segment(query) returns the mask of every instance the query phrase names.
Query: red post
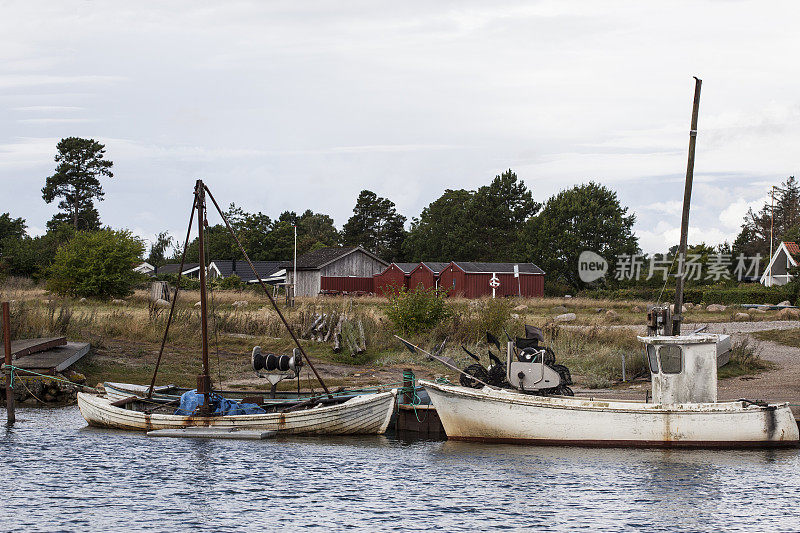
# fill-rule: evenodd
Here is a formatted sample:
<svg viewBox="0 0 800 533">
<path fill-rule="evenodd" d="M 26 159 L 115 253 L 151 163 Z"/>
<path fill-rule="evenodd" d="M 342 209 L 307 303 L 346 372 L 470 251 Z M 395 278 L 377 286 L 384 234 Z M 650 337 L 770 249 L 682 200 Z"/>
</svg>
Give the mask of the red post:
<svg viewBox="0 0 800 533">
<path fill-rule="evenodd" d="M 6 392 L 7 416 L 7 423 L 12 425 L 15 421 L 15 409 L 14 394 L 11 382 L 11 369 L 9 368 L 12 363 L 11 350 L 10 327 L 10 307 L 8 302 L 3 302 L 2 307 L 3 331 L 5 356 Z"/>
</svg>

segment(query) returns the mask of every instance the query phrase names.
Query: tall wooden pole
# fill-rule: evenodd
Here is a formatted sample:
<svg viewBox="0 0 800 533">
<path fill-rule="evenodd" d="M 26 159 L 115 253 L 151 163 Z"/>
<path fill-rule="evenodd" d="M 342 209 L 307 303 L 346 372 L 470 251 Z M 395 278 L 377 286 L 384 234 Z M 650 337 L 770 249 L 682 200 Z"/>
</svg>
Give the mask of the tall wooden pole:
<svg viewBox="0 0 800 533">
<path fill-rule="evenodd" d="M 695 82 L 695 87 L 690 132 L 690 137 L 683 206 L 678 262 L 678 273 L 675 296 L 672 334 L 680 335 L 680 326 L 682 319 L 683 295 L 685 280 L 685 263 L 687 244 L 690 205 L 692 188 L 696 138 L 697 134 L 697 127 L 702 80 L 694 76 Z"/>
<path fill-rule="evenodd" d="M 774 222 L 774 193 L 775 187 L 774 184 L 771 188 L 771 214 L 770 237 L 770 247 L 769 258 L 768 260 L 771 264 L 773 253 L 773 244 L 774 240 L 773 236 Z M 772 288 L 772 268 L 770 268 L 768 286 Z"/>
<path fill-rule="evenodd" d="M 208 337 L 206 279 L 206 272 L 204 242 L 205 206 L 205 189 L 201 180 L 197 180 L 195 192 L 197 201 L 199 258 L 200 296 L 201 325 L 202 335 L 201 339 L 203 372 L 197 379 L 197 389 L 199 393 L 204 395 L 204 401 L 200 411 L 201 415 L 207 416 L 211 414 L 210 406 L 211 384 L 208 355 Z"/>
<path fill-rule="evenodd" d="M 3 331 L 5 357 L 4 361 L 6 366 L 5 372 L 6 376 L 6 393 L 7 415 L 7 423 L 10 425 L 15 423 L 15 400 L 11 380 L 11 370 L 9 367 L 12 363 L 10 331 L 10 307 L 8 302 L 2 302 L 2 309 Z"/>
</svg>

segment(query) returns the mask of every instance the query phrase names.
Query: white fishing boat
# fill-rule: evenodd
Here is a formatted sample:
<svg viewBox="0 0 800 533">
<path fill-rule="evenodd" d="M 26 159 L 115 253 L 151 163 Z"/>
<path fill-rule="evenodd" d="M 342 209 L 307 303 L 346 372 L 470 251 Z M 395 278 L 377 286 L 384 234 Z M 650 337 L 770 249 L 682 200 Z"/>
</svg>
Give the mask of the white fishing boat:
<svg viewBox="0 0 800 533">
<path fill-rule="evenodd" d="M 304 410 L 245 415 L 209 416 L 186 416 L 153 412 L 154 403 L 136 399 L 119 406 L 112 405 L 114 401 L 109 398 L 86 393 L 78 393 L 78 405 L 82 415 L 91 426 L 129 430 L 144 431 L 163 429 L 179 429 L 189 427 L 208 427 L 224 429 L 238 429 L 276 431 L 280 434 L 303 435 L 329 435 L 382 434 L 386 431 L 393 413 L 396 396 L 396 389 L 382 393 L 356 396 L 336 405 L 312 405 Z"/>
<path fill-rule="evenodd" d="M 198 223 L 202 372 L 197 378 L 197 390 L 188 390 L 170 386 L 155 387 L 155 383 L 177 299 L 178 288 L 174 295 L 153 376 L 149 386 L 114 383 L 106 383 L 105 395 L 80 393 L 77 399 L 81 414 L 91 426 L 142 431 L 175 430 L 200 427 L 208 430 L 190 433 L 185 431 L 171 432 L 170 436 L 191 436 L 252 437 L 254 430 L 261 437 L 269 434 L 318 435 L 380 434 L 385 432 L 393 414 L 397 390 L 378 392 L 374 389 L 364 394 L 359 394 L 354 391 L 330 392 L 250 261 L 224 214 L 206 186 L 198 179 L 195 188 L 194 201 L 176 286 L 180 288 L 180 280 L 191 233 L 192 221 L 196 210 Z M 252 367 L 258 376 L 267 378 L 272 387 L 269 393 L 232 400 L 238 393 L 213 391 L 209 366 L 204 224 L 206 220 L 206 195 L 210 198 L 297 347 L 291 355 L 261 354 L 261 347 L 254 347 L 251 356 Z M 300 369 L 306 363 L 313 372 L 324 391 L 319 394 L 301 396 L 299 389 Z M 276 386 L 282 379 L 298 378 L 297 394 L 276 391 Z"/>
<path fill-rule="evenodd" d="M 651 374 L 652 402 L 572 397 L 569 387 L 572 378 L 555 364 L 555 356 L 537 343 L 544 339 L 535 328 L 527 328 L 534 334 L 509 342 L 506 363 L 498 361 L 487 370 L 479 362 L 462 371 L 440 355 L 428 354 L 462 373 L 460 386 L 421 381 L 429 395 L 449 439 L 492 442 L 567 445 L 697 447 L 770 447 L 799 446 L 798 426 L 787 403 L 769 403 L 753 400 L 717 401 L 717 370 L 719 357 L 729 339 L 726 335 L 680 334 L 690 200 L 701 80 L 696 79 L 680 243 L 677 265 L 674 317 L 668 305 L 655 307 L 648 313 L 648 336 L 641 337 Z M 413 352 L 420 349 L 403 340 Z"/>
</svg>

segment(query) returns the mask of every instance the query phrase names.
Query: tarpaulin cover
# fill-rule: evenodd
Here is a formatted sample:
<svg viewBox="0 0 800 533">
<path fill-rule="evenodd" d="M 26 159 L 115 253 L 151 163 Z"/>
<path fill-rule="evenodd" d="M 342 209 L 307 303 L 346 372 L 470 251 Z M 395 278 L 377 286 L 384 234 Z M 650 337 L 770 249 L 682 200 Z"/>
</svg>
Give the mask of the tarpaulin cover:
<svg viewBox="0 0 800 533">
<path fill-rule="evenodd" d="M 224 398 L 216 394 L 211 394 L 211 404 L 216 407 L 212 413 L 227 416 L 233 415 L 256 414 L 266 413 L 266 411 L 257 405 L 250 403 L 241 403 Z M 176 415 L 188 416 L 193 414 L 197 408 L 204 404 L 204 394 L 198 394 L 196 389 L 187 392 L 181 395 L 180 406 L 174 413 Z"/>
</svg>

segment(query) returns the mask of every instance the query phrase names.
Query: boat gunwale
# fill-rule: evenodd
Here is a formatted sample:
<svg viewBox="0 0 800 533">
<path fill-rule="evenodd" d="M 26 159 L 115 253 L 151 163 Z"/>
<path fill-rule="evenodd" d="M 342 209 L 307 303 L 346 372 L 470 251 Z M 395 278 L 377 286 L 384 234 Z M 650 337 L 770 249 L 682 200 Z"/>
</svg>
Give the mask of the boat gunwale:
<svg viewBox="0 0 800 533">
<path fill-rule="evenodd" d="M 460 397 L 533 407 L 544 407 L 556 409 L 591 411 L 605 411 L 617 413 L 656 414 L 712 414 L 742 412 L 757 412 L 788 408 L 788 402 L 770 404 L 763 406 L 752 404 L 745 405 L 741 400 L 734 400 L 722 402 L 690 404 L 672 404 L 675 407 L 664 407 L 670 404 L 653 404 L 631 400 L 624 400 L 618 403 L 628 403 L 621 407 L 614 406 L 618 400 L 610 399 L 586 399 L 571 397 L 553 397 L 543 396 L 537 397 L 496 389 L 492 391 L 500 391 L 501 395 L 486 392 L 482 389 L 472 389 L 450 385 L 439 384 L 419 379 L 419 384 L 426 388 L 432 388 L 441 393 Z M 605 405 L 571 405 L 565 402 L 590 402 L 595 404 L 600 403 Z M 565 403 L 551 402 L 552 398 Z M 629 404 L 635 404 L 638 408 L 630 408 Z M 694 406 L 690 408 L 685 406 Z"/>
</svg>

